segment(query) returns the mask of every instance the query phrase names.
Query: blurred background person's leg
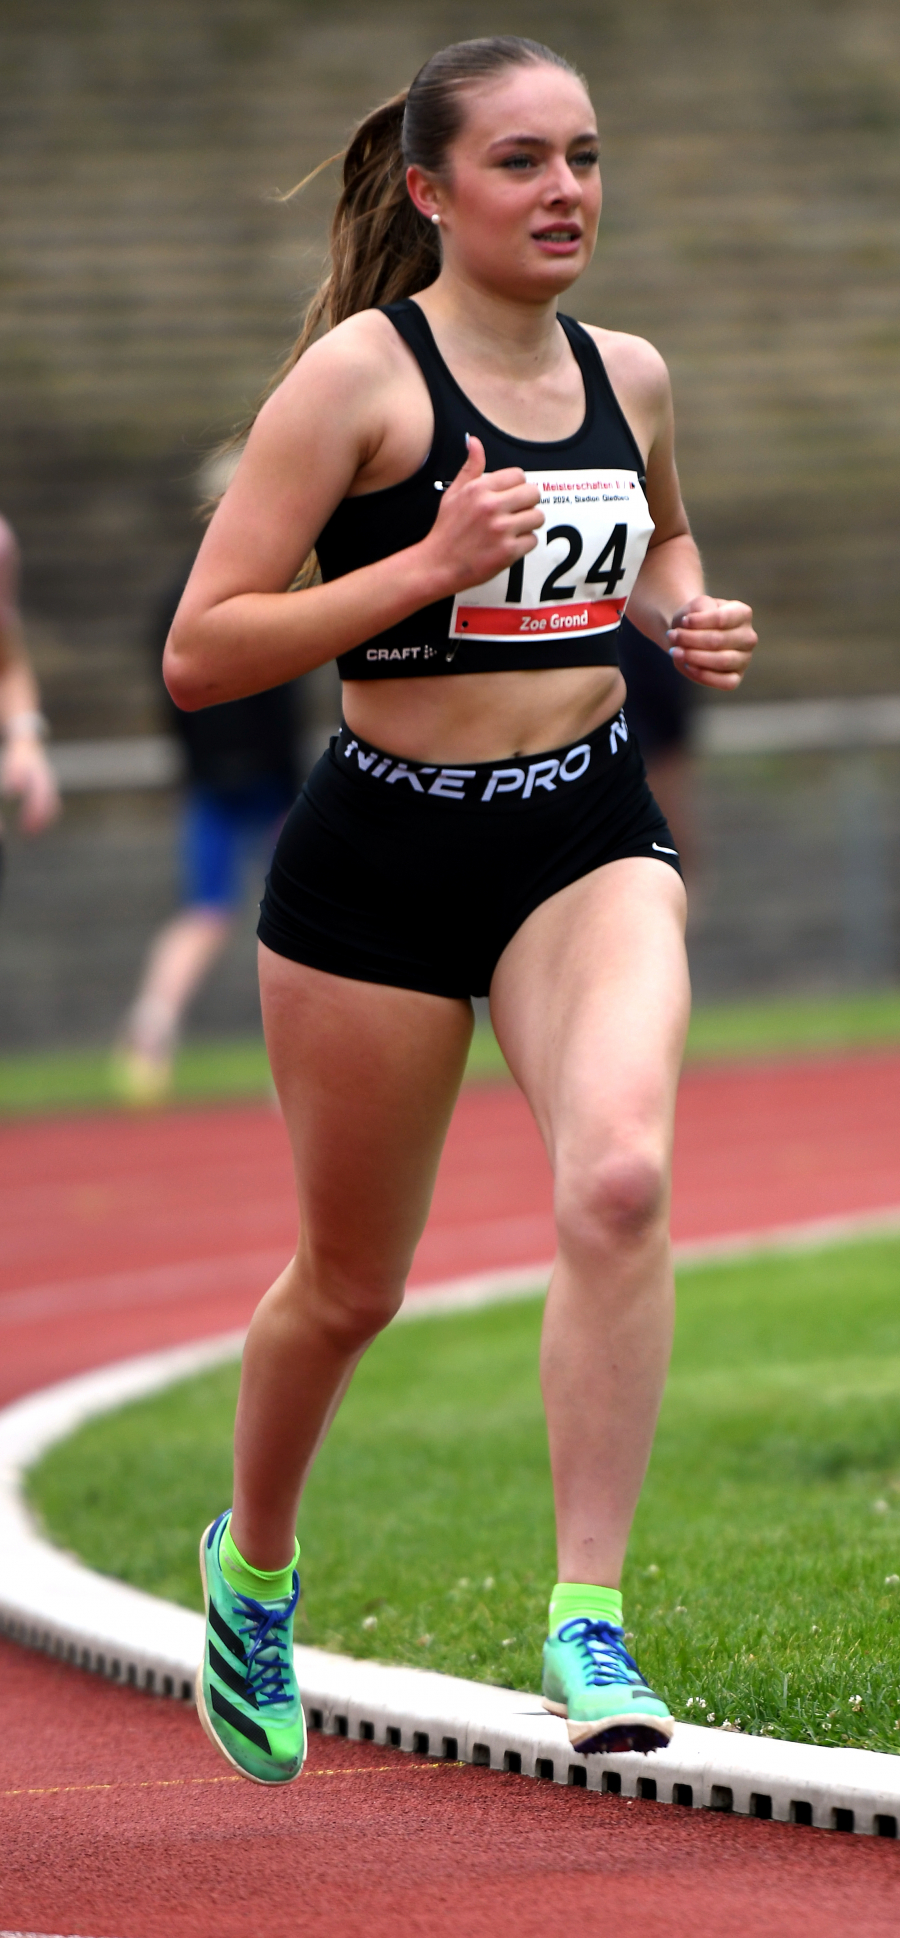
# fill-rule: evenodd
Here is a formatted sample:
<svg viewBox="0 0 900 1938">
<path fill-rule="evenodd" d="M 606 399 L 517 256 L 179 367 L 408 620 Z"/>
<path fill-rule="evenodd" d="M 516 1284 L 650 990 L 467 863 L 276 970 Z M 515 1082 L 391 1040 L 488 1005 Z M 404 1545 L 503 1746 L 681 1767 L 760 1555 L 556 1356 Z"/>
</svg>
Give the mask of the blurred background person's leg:
<svg viewBox="0 0 900 1938">
<path fill-rule="evenodd" d="M 172 1088 L 174 1058 L 184 1017 L 192 999 L 227 944 L 243 902 L 249 867 L 256 866 L 260 884 L 282 820 L 295 791 L 286 776 L 272 776 L 230 790 L 197 784 L 189 790 L 184 806 L 181 828 L 183 908 L 153 939 L 136 996 L 123 1022 L 115 1062 L 116 1085 L 128 1101 L 141 1104 L 162 1101 Z"/>
<path fill-rule="evenodd" d="M 135 999 L 124 1020 L 116 1066 L 118 1086 L 128 1099 L 136 1103 L 160 1101 L 171 1088 L 174 1054 L 185 1010 L 228 941 L 240 897 L 237 840 L 239 817 L 214 790 L 191 789 L 183 806 L 181 835 L 184 907 L 153 939 Z"/>
</svg>

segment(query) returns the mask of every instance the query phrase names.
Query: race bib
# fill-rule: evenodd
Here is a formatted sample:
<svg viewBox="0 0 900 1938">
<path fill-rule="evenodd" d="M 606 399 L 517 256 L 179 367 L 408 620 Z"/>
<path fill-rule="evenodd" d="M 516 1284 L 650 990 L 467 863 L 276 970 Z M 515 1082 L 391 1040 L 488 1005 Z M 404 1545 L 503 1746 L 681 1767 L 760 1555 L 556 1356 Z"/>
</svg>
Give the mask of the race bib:
<svg viewBox="0 0 900 1938">
<path fill-rule="evenodd" d="M 574 470 L 567 473 L 525 472 L 526 480 L 539 486 L 545 518 L 535 549 L 485 583 L 455 595 L 450 628 L 451 639 L 495 640 L 574 633 L 589 635 L 617 628 L 643 560 L 654 526 L 638 475 L 635 471 Z"/>
</svg>

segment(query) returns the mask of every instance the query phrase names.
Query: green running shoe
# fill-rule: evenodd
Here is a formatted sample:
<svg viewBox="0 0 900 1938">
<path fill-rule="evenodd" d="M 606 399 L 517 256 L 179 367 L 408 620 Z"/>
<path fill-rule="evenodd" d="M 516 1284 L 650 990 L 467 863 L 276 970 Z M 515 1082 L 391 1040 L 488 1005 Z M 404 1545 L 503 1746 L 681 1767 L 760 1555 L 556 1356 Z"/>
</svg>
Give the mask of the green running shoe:
<svg viewBox="0 0 900 1938">
<path fill-rule="evenodd" d="M 650 1690 L 624 1645 L 623 1629 L 608 1622 L 580 1617 L 565 1621 L 543 1646 L 543 1707 L 567 1719 L 569 1740 L 580 1753 L 635 1751 L 648 1752 L 666 1748 L 675 1724 L 664 1702 Z"/>
<path fill-rule="evenodd" d="M 197 1709 L 203 1730 L 234 1768 L 255 1782 L 272 1785 L 288 1783 L 300 1775 L 306 1752 L 305 1721 L 293 1664 L 293 1617 L 301 1589 L 297 1572 L 293 1574 L 292 1597 L 261 1603 L 234 1590 L 223 1573 L 219 1557 L 220 1538 L 231 1513 L 228 1509 L 207 1528 L 200 1543 L 200 1568 L 207 1613 L 205 1654 L 196 1676 Z"/>
</svg>

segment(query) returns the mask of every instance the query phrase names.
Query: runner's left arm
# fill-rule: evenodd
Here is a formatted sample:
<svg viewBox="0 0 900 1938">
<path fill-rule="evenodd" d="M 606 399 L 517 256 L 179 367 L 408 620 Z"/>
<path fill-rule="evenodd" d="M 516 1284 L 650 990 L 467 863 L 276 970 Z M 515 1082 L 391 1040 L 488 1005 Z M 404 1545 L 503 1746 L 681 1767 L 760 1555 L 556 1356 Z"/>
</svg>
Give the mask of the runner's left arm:
<svg viewBox="0 0 900 1938">
<path fill-rule="evenodd" d="M 668 372 L 662 359 L 650 345 L 634 338 L 618 340 L 625 349 L 616 386 L 636 435 L 647 440 L 647 495 L 655 530 L 628 605 L 628 616 L 637 628 L 670 653 L 677 670 L 696 683 L 724 690 L 735 688 L 744 676 L 757 640 L 750 607 L 741 601 L 716 598 L 706 593 L 702 563 L 684 508 L 675 461 L 673 406 Z"/>
</svg>

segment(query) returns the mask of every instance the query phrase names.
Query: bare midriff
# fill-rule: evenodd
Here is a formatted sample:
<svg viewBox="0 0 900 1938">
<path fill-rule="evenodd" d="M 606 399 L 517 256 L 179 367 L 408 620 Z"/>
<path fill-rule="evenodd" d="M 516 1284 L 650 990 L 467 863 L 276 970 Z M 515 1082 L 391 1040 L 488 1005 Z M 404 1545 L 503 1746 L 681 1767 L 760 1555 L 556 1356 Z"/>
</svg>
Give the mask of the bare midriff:
<svg viewBox="0 0 900 1938">
<path fill-rule="evenodd" d="M 578 741 L 617 713 L 625 698 L 625 682 L 616 666 L 583 666 L 384 681 L 347 681 L 343 688 L 344 717 L 350 730 L 363 740 L 406 759 L 447 763 L 492 761 L 550 750 Z"/>
</svg>

